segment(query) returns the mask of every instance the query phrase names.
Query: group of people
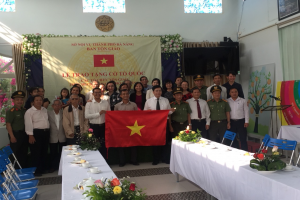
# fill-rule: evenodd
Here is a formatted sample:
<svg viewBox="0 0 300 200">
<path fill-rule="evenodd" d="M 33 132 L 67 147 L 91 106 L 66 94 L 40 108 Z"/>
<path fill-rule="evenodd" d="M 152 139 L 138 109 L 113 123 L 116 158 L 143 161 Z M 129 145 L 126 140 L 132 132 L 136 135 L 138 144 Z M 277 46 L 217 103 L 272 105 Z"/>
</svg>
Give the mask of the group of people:
<svg viewBox="0 0 300 200">
<path fill-rule="evenodd" d="M 33 165 L 37 168 L 35 175 L 40 177 L 43 173 L 52 172 L 58 168 L 62 146 L 75 144 L 79 142 L 80 135 L 92 128 L 94 134 L 101 143 L 100 152 L 105 159 L 108 151 L 105 147 L 105 112 L 114 110 L 123 111 L 134 110 L 138 111 L 147 110 L 169 110 L 166 133 L 166 145 L 153 147 L 153 165 L 157 165 L 161 161 L 169 164 L 172 138 L 176 137 L 180 131 L 188 126 L 195 131 L 200 130 L 203 137 L 215 141 L 220 141 L 227 129 L 237 133 L 243 150 L 247 150 L 247 133 L 246 128 L 249 122 L 249 116 L 247 103 L 244 97 L 241 85 L 235 82 L 236 73 L 230 72 L 227 76 L 228 82 L 221 87 L 221 77 L 218 73 L 213 76 L 214 85 L 208 87 L 204 85 L 204 76 L 199 74 L 193 77 L 195 87 L 189 90 L 189 83 L 178 76 L 175 81 L 166 80 L 162 88 L 159 78 L 154 78 L 151 85 L 148 85 L 148 78 L 144 76 L 140 77 L 140 82 L 136 82 L 132 89 L 132 81 L 126 80 L 118 88 L 113 80 L 101 85 L 98 81 L 92 81 L 92 90 L 85 94 L 81 94 L 82 88 L 80 84 L 74 84 L 70 90 L 66 88 L 61 89 L 60 96 L 51 102 L 44 97 L 45 90 L 41 87 L 29 89 L 30 95 L 23 108 L 25 93 L 17 90 L 11 97 L 15 106 L 6 112 L 6 122 L 11 148 L 22 166 L 26 166 L 28 145 L 32 156 Z M 130 164 L 139 165 L 137 158 L 137 147 L 130 147 L 131 153 Z M 122 167 L 126 164 L 125 153 L 126 148 L 119 148 L 120 161 L 118 166 Z M 46 159 L 49 144 L 51 159 L 51 169 L 47 172 Z M 233 146 L 238 148 L 239 144 L 235 139 Z M 53 110 L 46 110 L 51 103 Z"/>
</svg>

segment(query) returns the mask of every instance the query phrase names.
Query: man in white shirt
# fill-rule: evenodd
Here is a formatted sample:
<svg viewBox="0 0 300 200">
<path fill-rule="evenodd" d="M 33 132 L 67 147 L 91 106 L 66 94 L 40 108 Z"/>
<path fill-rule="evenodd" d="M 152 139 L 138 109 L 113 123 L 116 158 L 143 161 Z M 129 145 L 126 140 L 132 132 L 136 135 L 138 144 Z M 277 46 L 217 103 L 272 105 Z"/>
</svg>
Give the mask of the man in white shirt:
<svg viewBox="0 0 300 200">
<path fill-rule="evenodd" d="M 93 100 L 93 95 L 92 95 L 94 87 L 95 88 L 99 88 L 100 84 L 98 80 L 97 82 L 96 80 L 92 82 L 92 90 L 88 92 L 87 93 L 85 96 L 86 101 L 91 100 Z"/>
<path fill-rule="evenodd" d="M 207 100 L 213 99 L 212 93 L 210 92 L 211 88 L 211 87 L 216 85 L 220 86 L 222 90 L 221 93 L 220 99 L 226 100 L 227 98 L 227 91 L 226 87 L 222 86 L 221 85 L 221 75 L 219 74 L 215 74 L 214 73 L 213 78 L 214 85 L 211 86 L 207 88 Z"/>
<path fill-rule="evenodd" d="M 173 108 L 171 108 L 169 102 L 167 98 L 161 97 L 162 91 L 162 90 L 161 86 L 157 85 L 156 85 L 152 87 L 152 89 L 154 96 L 146 101 L 144 108 L 144 110 L 170 110 L 169 115 L 170 115 L 176 110 Z M 152 165 L 156 165 L 159 163 L 161 156 L 163 161 L 164 162 L 168 164 L 170 163 L 171 142 L 171 136 L 169 130 L 169 125 L 167 120 L 166 124 L 167 128 L 166 129 L 166 144 L 163 146 L 153 146 L 153 161 Z"/>
<path fill-rule="evenodd" d="M 193 87 L 192 94 L 193 98 L 187 100 L 187 101 L 189 104 L 192 111 L 191 116 L 191 123 L 192 129 L 193 131 L 197 131 L 197 129 L 202 132 L 201 133 L 202 137 L 209 139 L 208 138 L 208 131 L 210 124 L 210 110 L 206 101 L 202 99 L 200 99 L 201 94 L 199 88 L 195 87 L 194 89 Z"/>
<path fill-rule="evenodd" d="M 48 146 L 50 134 L 49 129 L 49 124 L 47 110 L 46 108 L 42 107 L 43 100 L 41 96 L 38 95 L 33 97 L 33 106 L 27 110 L 24 117 L 25 121 L 25 131 L 29 137 L 30 149 L 32 157 L 33 165 L 35 167 L 37 167 L 35 174 L 35 176 L 42 176 L 43 173 L 47 173 L 47 164 L 46 159 L 48 150 Z"/>
<path fill-rule="evenodd" d="M 53 110 L 48 110 L 48 117 L 50 125 L 50 141 L 49 139 L 50 145 L 51 164 L 51 168 L 49 172 L 50 173 L 51 173 L 58 169 L 62 150 L 62 146 L 66 146 L 66 139 L 62 123 L 63 117 L 62 119 L 63 115 L 61 108 L 62 108 L 62 104 L 61 100 L 55 98 L 52 102 L 52 106 Z"/>
<path fill-rule="evenodd" d="M 93 129 L 94 136 L 98 138 L 101 144 L 101 146 L 99 150 L 103 157 L 104 158 L 106 158 L 107 148 L 106 150 L 105 143 L 105 115 L 106 111 L 110 111 L 111 109 L 109 103 L 105 100 L 101 100 L 101 89 L 99 88 L 95 88 L 94 87 L 93 92 L 94 99 L 86 104 L 85 113 L 85 117 L 89 120 L 90 124 L 90 128 Z"/>
<path fill-rule="evenodd" d="M 237 134 L 232 147 L 239 148 L 238 142 L 237 142 L 236 138 L 239 137 L 241 144 L 241 149 L 247 151 L 248 151 L 247 140 L 247 128 L 249 124 L 249 108 L 245 99 L 239 97 L 237 88 L 231 88 L 229 93 L 231 97 L 231 98 L 228 99 L 228 102 L 231 108 L 230 116 L 231 126 L 230 131 L 231 131 Z"/>
</svg>

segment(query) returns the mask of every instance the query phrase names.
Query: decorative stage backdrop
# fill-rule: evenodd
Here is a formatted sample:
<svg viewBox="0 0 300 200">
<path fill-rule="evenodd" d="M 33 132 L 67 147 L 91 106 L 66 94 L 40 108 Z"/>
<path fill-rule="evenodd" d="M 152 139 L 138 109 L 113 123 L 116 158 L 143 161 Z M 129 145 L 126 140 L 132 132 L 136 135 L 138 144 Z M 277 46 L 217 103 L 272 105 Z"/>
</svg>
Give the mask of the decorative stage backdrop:
<svg viewBox="0 0 300 200">
<path fill-rule="evenodd" d="M 274 74 L 275 64 L 269 64 L 267 65 L 259 66 L 250 68 L 250 75 L 248 91 L 248 101 L 250 112 L 249 125 L 247 129 L 248 133 L 253 133 L 265 136 L 264 135 L 269 133 L 269 128 L 271 116 L 271 111 L 261 111 L 265 108 L 272 104 L 272 99 L 268 96 L 273 94 L 273 88 Z"/>
<path fill-rule="evenodd" d="M 300 81 L 298 80 L 295 80 L 291 81 L 282 81 L 277 83 L 276 96 L 281 98 L 281 105 L 290 105 L 292 106 L 288 108 L 282 111 L 282 112 L 278 111 L 278 116 L 282 123 L 282 125 L 300 125 Z M 276 105 L 280 105 L 280 101 L 276 101 Z"/>
<path fill-rule="evenodd" d="M 141 76 L 146 75 L 149 79 L 156 78 L 162 79 L 161 56 L 161 52 L 160 37 L 82 37 L 70 38 L 42 38 L 42 56 L 44 87 L 46 91 L 46 96 L 52 98 L 59 93 L 62 87 L 70 88 L 75 83 L 79 83 L 84 87 L 83 95 L 91 89 L 91 84 L 93 80 L 97 80 L 102 83 L 106 83 L 110 80 L 115 80 L 118 86 L 125 80 L 129 79 L 134 82 L 137 82 Z"/>
</svg>

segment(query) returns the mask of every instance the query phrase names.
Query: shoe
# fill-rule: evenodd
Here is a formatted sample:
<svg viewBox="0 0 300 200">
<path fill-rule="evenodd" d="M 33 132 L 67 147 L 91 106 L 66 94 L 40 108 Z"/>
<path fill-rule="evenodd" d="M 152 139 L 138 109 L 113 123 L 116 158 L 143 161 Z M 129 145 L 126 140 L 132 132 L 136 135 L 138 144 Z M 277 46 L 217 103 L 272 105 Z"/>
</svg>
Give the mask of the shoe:
<svg viewBox="0 0 300 200">
<path fill-rule="evenodd" d="M 126 163 L 123 163 L 119 164 L 119 167 L 123 167 L 127 164 Z"/>
<path fill-rule="evenodd" d="M 34 173 L 34 176 L 37 177 L 41 177 L 42 175 L 42 173 Z"/>
<path fill-rule="evenodd" d="M 138 166 L 140 164 L 138 162 L 134 162 L 130 161 L 129 164 L 135 165 Z"/>
<path fill-rule="evenodd" d="M 52 168 L 52 169 L 49 170 L 48 173 L 52 173 L 56 170 Z"/>
<path fill-rule="evenodd" d="M 151 164 L 154 165 L 158 165 L 159 162 L 157 161 L 155 161 Z"/>
</svg>

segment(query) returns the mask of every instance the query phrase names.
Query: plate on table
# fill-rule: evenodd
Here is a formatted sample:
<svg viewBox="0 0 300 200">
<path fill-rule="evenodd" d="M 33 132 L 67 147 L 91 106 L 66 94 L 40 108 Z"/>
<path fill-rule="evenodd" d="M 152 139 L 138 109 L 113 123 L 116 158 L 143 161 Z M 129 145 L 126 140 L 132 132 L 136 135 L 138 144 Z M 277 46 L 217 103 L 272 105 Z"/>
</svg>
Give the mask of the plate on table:
<svg viewBox="0 0 300 200">
<path fill-rule="evenodd" d="M 80 161 L 73 161 L 69 163 L 76 165 L 81 166 L 82 162 L 81 164 Z"/>
<path fill-rule="evenodd" d="M 101 170 L 96 171 L 98 172 L 93 172 L 89 169 L 87 172 L 95 174 L 97 174 L 101 172 Z"/>
<path fill-rule="evenodd" d="M 67 155 L 69 156 L 78 156 L 83 155 L 79 152 L 75 152 L 77 153 L 71 153 Z"/>
<path fill-rule="evenodd" d="M 70 148 L 78 148 L 80 146 L 78 145 L 68 145 L 65 147 Z"/>
<path fill-rule="evenodd" d="M 271 174 L 277 171 L 277 170 L 273 171 L 257 171 L 258 173 L 263 174 Z"/>
<path fill-rule="evenodd" d="M 287 169 L 283 168 L 282 171 L 288 172 L 292 172 L 297 170 L 293 167 L 292 169 Z"/>
</svg>

